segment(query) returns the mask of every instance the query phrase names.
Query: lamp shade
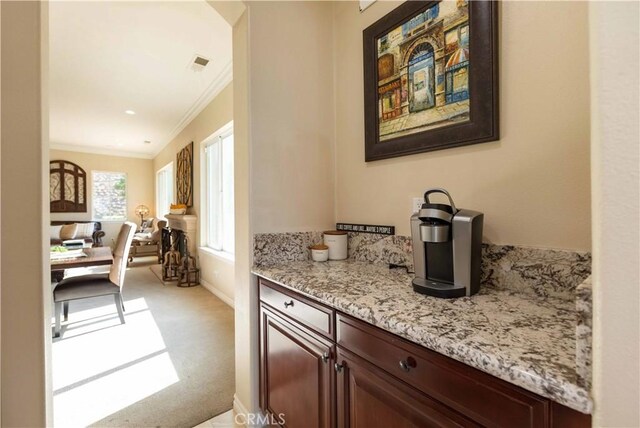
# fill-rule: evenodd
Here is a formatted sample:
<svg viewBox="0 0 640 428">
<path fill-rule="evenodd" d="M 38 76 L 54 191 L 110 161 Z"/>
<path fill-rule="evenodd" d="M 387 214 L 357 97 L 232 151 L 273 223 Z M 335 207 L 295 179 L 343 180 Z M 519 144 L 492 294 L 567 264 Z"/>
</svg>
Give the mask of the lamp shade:
<svg viewBox="0 0 640 428">
<path fill-rule="evenodd" d="M 138 205 L 135 209 L 135 214 L 139 216 L 143 217 L 149 214 L 150 211 L 148 207 L 144 205 Z"/>
</svg>

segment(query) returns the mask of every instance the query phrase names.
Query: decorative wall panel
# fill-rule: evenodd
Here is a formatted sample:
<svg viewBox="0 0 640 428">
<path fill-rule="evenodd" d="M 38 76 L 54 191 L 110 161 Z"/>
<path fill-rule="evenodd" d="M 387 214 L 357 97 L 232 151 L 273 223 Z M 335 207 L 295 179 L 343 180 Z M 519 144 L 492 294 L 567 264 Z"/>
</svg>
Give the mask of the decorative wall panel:
<svg viewBox="0 0 640 428">
<path fill-rule="evenodd" d="M 86 197 L 86 172 L 79 166 L 71 162 L 62 160 L 50 161 L 50 212 L 87 212 Z"/>
</svg>

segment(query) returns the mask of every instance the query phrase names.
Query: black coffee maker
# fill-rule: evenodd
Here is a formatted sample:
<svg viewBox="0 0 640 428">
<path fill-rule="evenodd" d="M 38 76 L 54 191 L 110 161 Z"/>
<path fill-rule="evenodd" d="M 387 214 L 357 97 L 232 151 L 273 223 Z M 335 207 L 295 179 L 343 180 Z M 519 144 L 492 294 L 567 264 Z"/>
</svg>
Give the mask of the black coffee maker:
<svg viewBox="0 0 640 428">
<path fill-rule="evenodd" d="M 449 193 L 442 188 L 434 188 L 426 191 L 421 209 L 411 217 L 411 230 L 413 246 L 415 277 L 412 283 L 414 291 L 435 297 L 450 298 L 473 295 L 479 291 L 480 286 L 483 213 L 464 209 L 457 209 Z M 435 193 L 445 194 L 451 204 L 432 203 L 429 196 Z"/>
</svg>

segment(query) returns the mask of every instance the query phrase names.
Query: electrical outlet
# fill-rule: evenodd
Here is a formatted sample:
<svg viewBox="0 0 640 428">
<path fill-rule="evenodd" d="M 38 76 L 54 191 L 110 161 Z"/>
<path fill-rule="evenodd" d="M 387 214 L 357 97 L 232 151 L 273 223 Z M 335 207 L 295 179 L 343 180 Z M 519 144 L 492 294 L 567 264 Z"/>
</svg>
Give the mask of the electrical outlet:
<svg viewBox="0 0 640 428">
<path fill-rule="evenodd" d="M 420 197 L 414 197 L 412 200 L 412 213 L 415 213 L 419 212 L 424 202 L 424 198 Z"/>
</svg>

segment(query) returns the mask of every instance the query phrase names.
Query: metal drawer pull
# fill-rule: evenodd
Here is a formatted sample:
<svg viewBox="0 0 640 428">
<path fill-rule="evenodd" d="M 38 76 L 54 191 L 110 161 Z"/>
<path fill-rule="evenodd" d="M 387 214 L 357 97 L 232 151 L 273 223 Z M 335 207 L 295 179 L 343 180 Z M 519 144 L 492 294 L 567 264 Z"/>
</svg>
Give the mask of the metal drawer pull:
<svg viewBox="0 0 640 428">
<path fill-rule="evenodd" d="M 323 362 L 326 363 L 328 362 L 329 358 L 329 354 L 330 353 L 327 352 L 323 353 L 322 357 L 321 357 Z"/>
<path fill-rule="evenodd" d="M 409 357 L 405 360 L 401 360 L 399 363 L 400 368 L 405 372 L 409 372 L 411 368 L 416 368 L 417 364 L 414 358 L 410 357 Z"/>
<path fill-rule="evenodd" d="M 335 363 L 334 367 L 336 371 L 336 372 L 340 373 L 342 370 L 344 366 L 341 364 Z"/>
<path fill-rule="evenodd" d="M 288 302 L 284 302 L 285 309 L 286 308 L 287 308 L 291 306 L 292 308 L 294 304 L 294 302 L 295 301 L 291 300 Z"/>
</svg>

